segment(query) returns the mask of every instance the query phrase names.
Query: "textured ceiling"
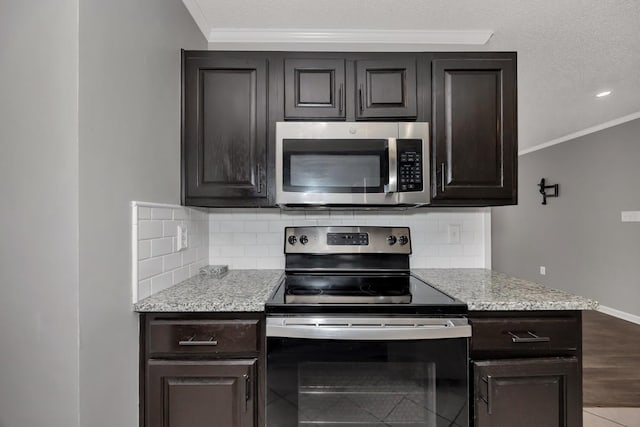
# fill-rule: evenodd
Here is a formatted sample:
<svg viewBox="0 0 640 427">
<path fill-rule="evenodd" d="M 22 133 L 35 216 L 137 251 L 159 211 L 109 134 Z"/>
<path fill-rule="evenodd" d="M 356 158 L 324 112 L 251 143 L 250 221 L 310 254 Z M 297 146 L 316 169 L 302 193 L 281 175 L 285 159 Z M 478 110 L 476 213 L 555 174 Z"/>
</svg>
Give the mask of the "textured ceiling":
<svg viewBox="0 0 640 427">
<path fill-rule="evenodd" d="M 484 46 L 427 46 L 422 50 L 505 50 L 518 52 L 519 144 L 521 150 L 640 111 L 640 0 L 367 0 L 184 0 L 196 19 L 206 36 L 210 30 L 223 28 L 334 29 L 492 30 L 495 34 Z M 595 94 L 606 89 L 614 92 L 609 97 L 595 98 Z"/>
</svg>

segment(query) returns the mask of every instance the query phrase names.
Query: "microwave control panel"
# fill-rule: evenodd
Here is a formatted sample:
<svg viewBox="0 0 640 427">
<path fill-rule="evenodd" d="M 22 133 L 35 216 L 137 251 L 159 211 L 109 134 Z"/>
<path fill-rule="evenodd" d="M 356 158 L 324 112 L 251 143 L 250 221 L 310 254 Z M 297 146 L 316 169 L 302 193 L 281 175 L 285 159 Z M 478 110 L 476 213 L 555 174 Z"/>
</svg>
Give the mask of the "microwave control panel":
<svg viewBox="0 0 640 427">
<path fill-rule="evenodd" d="M 398 190 L 404 192 L 419 191 L 423 191 L 423 166 L 422 139 L 397 139 L 397 145 L 398 167 Z"/>
</svg>

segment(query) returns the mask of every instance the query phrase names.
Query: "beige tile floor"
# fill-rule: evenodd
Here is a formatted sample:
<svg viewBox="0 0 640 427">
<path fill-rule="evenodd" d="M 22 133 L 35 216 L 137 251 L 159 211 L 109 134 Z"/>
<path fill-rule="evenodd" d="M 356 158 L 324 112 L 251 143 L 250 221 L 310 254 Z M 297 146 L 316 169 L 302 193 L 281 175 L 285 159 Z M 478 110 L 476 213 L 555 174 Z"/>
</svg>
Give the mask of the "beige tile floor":
<svg viewBox="0 0 640 427">
<path fill-rule="evenodd" d="M 593 408 L 584 408 L 583 415 L 583 427 L 640 427 L 640 408 Z"/>
</svg>

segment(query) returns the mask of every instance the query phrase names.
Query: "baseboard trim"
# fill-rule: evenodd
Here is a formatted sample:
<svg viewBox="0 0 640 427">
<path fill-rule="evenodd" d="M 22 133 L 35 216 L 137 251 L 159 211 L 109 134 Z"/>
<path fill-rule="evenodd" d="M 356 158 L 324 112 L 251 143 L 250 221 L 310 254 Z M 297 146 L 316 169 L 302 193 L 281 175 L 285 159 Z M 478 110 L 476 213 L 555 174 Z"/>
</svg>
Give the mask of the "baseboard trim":
<svg viewBox="0 0 640 427">
<path fill-rule="evenodd" d="M 629 313 L 606 306 L 600 305 L 597 309 L 597 311 L 625 320 L 630 322 L 635 323 L 640 325 L 640 316 Z"/>
</svg>

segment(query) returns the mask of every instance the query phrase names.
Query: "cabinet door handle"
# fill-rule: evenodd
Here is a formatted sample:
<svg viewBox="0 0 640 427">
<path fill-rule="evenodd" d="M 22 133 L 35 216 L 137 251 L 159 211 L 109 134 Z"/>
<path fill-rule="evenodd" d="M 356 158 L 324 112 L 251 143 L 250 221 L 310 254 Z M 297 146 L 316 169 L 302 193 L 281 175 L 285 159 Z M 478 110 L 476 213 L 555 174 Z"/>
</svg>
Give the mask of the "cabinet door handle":
<svg viewBox="0 0 640 427">
<path fill-rule="evenodd" d="M 487 411 L 490 416 L 492 413 L 492 402 L 491 397 L 493 389 L 493 378 L 490 374 L 486 378 L 482 378 L 482 382 L 483 380 L 487 385 L 487 391 L 486 398 L 482 399 L 487 405 Z"/>
<path fill-rule="evenodd" d="M 208 340 L 194 340 L 194 337 L 191 337 L 187 340 L 182 340 L 178 342 L 179 346 L 217 346 L 219 342 L 212 337 Z"/>
<path fill-rule="evenodd" d="M 250 379 L 249 375 L 245 374 L 243 375 L 244 385 L 244 412 L 247 412 L 248 408 L 248 402 L 250 399 Z"/>
<path fill-rule="evenodd" d="M 530 331 L 526 331 L 526 336 L 522 336 L 517 332 L 507 332 L 512 338 L 512 343 L 531 343 L 548 342 L 552 341 L 550 337 L 541 337 Z"/>
<path fill-rule="evenodd" d="M 262 166 L 259 162 L 257 165 L 256 179 L 257 181 L 257 191 L 258 193 L 262 193 Z"/>
<path fill-rule="evenodd" d="M 443 162 L 441 165 L 441 191 L 444 192 L 445 192 L 445 188 L 446 164 Z"/>
<path fill-rule="evenodd" d="M 339 88 L 338 97 L 339 109 L 339 113 L 342 114 L 343 110 L 343 84 L 341 83 Z"/>
<path fill-rule="evenodd" d="M 359 91 L 359 109 L 361 115 L 363 112 L 363 93 L 362 86 L 360 86 Z"/>
</svg>

